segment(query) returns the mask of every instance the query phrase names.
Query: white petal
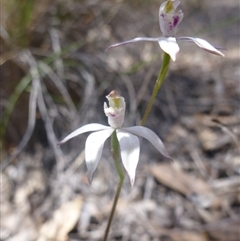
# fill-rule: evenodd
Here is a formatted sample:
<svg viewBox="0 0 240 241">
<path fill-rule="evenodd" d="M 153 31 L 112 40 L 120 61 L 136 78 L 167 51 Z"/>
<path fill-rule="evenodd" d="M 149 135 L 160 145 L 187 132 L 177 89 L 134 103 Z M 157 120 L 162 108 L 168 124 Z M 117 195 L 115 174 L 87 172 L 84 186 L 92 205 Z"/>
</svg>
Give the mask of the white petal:
<svg viewBox="0 0 240 241">
<path fill-rule="evenodd" d="M 110 46 L 105 50 L 107 50 L 111 48 L 114 48 L 119 46 L 124 45 L 131 43 L 145 41 L 157 42 L 158 40 L 158 38 L 154 38 L 142 37 L 139 37 L 126 41 L 114 44 Z"/>
<path fill-rule="evenodd" d="M 105 97 L 108 99 L 109 103 L 109 108 L 105 102 L 104 107 L 104 112 L 105 114 L 108 118 L 108 122 L 111 127 L 115 129 L 121 128 L 124 121 L 124 120 L 126 105 L 124 97 L 120 96 L 116 90 L 112 90 L 109 95 Z"/>
<path fill-rule="evenodd" d="M 139 159 L 140 149 L 139 138 L 129 133 L 118 131 L 117 133 L 117 137 L 119 141 L 120 147 L 121 156 L 123 164 L 129 176 L 132 187 L 133 186 L 135 178 L 136 169 Z"/>
<path fill-rule="evenodd" d="M 63 140 L 58 143 L 58 145 L 62 144 L 66 142 L 74 137 L 75 137 L 83 133 L 85 133 L 91 131 L 97 131 L 107 129 L 111 129 L 111 127 L 95 123 L 91 123 L 93 124 L 88 124 L 81 127 L 71 133 L 63 139 Z"/>
<path fill-rule="evenodd" d="M 216 55 L 224 57 L 225 55 L 216 48 L 210 44 L 210 43 L 205 40 L 200 38 L 184 37 L 179 37 L 177 38 L 178 40 L 191 41 L 198 45 L 198 46 L 206 51 Z"/>
<path fill-rule="evenodd" d="M 158 42 L 160 46 L 163 51 L 170 55 L 171 59 L 174 61 L 176 60 L 176 56 L 179 51 L 179 47 L 176 41 L 176 38 L 170 37 L 168 38 L 158 38 Z"/>
<path fill-rule="evenodd" d="M 157 135 L 151 130 L 145 127 L 141 126 L 132 126 L 134 127 L 121 128 L 122 131 L 124 131 L 132 133 L 132 134 L 140 136 L 148 140 L 163 156 L 167 158 L 172 160 L 172 159 L 169 155 L 163 143 Z"/>
<path fill-rule="evenodd" d="M 88 177 L 90 184 L 92 180 L 92 176 L 97 166 L 102 155 L 102 152 L 104 144 L 107 138 L 113 133 L 114 129 L 110 128 L 111 129 L 106 129 L 101 131 L 95 132 L 89 135 L 86 141 L 85 148 L 85 157 L 88 174 Z"/>
</svg>

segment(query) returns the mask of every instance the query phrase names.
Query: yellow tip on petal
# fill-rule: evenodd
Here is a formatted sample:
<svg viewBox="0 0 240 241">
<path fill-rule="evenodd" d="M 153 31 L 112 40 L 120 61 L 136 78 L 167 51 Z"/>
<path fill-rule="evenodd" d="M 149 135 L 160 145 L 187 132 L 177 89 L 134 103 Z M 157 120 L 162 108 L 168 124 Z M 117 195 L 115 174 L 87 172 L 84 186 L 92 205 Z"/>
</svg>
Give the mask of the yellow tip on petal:
<svg viewBox="0 0 240 241">
<path fill-rule="evenodd" d="M 167 13 L 171 12 L 174 8 L 172 2 L 173 1 L 168 1 L 165 7 L 165 12 Z"/>
</svg>

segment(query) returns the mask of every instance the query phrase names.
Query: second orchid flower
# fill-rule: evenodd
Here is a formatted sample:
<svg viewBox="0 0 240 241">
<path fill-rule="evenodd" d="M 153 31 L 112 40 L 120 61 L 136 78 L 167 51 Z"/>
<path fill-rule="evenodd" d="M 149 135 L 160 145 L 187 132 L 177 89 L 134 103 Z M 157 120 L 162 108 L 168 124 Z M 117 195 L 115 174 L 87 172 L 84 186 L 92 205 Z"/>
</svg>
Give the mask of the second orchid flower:
<svg viewBox="0 0 240 241">
<path fill-rule="evenodd" d="M 158 42 L 161 48 L 165 53 L 169 54 L 172 60 L 174 61 L 176 60 L 176 56 L 180 49 L 177 43 L 177 40 L 181 41 L 185 41 L 194 42 L 198 46 L 206 51 L 219 56 L 223 56 L 225 55 L 215 47 L 205 40 L 200 38 L 190 37 L 176 37 L 177 30 L 178 24 L 182 21 L 184 14 L 180 9 L 178 12 L 176 10 L 181 1 L 170 0 L 162 3 L 159 9 L 159 23 L 160 27 L 163 37 L 154 38 L 144 37 L 139 37 L 126 41 L 114 44 L 108 47 L 107 49 L 114 48 L 123 45 L 136 42 L 145 41 Z"/>
</svg>

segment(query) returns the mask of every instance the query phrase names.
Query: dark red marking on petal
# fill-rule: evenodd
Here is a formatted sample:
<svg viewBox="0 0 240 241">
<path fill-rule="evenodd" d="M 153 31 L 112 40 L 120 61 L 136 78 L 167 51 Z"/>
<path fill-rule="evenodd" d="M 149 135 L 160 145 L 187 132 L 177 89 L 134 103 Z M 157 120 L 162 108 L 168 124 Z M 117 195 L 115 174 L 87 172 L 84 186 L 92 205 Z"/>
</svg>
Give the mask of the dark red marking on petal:
<svg viewBox="0 0 240 241">
<path fill-rule="evenodd" d="M 174 16 L 173 19 L 174 20 L 173 23 L 174 27 L 176 27 L 179 21 L 179 16 Z"/>
</svg>

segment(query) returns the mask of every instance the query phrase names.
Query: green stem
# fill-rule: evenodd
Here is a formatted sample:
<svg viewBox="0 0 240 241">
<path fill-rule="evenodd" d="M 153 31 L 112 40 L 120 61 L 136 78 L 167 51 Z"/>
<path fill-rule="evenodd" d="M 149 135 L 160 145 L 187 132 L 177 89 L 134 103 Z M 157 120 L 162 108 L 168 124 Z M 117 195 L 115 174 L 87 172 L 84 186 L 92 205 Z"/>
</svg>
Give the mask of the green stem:
<svg viewBox="0 0 240 241">
<path fill-rule="evenodd" d="M 116 129 L 112 134 L 111 139 L 111 143 L 112 153 L 115 164 L 115 166 L 117 170 L 119 178 L 118 186 L 114 199 L 110 215 L 108 221 L 104 236 L 103 241 L 107 241 L 108 236 L 111 225 L 116 208 L 119 197 L 124 179 L 124 174 L 120 161 L 120 151 L 119 144 L 116 133 Z"/>
<path fill-rule="evenodd" d="M 103 241 L 107 241 L 107 239 L 111 225 L 115 211 L 117 204 L 118 200 L 121 190 L 123 182 L 124 179 L 119 178 L 119 181 L 117 190 L 115 195 L 114 200 L 111 211 L 108 221 L 107 228 L 106 228 Z"/>
<path fill-rule="evenodd" d="M 142 119 L 140 125 L 144 125 L 146 121 L 151 110 L 157 95 L 161 86 L 168 71 L 170 60 L 170 56 L 166 53 L 164 53 L 163 62 L 162 66 L 155 84 L 150 100 L 144 114 Z"/>
</svg>

